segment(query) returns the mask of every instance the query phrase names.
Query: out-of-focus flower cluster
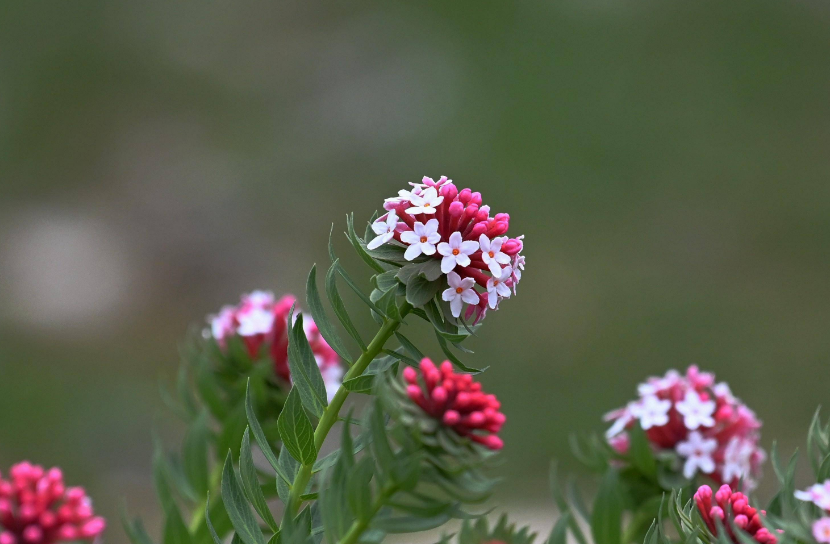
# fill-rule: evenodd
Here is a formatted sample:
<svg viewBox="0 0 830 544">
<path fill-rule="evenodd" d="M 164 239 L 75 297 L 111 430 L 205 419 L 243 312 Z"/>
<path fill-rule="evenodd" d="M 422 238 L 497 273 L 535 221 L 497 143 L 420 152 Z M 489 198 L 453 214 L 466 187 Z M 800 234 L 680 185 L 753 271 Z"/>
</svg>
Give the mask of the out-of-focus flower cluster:
<svg viewBox="0 0 830 544">
<path fill-rule="evenodd" d="M 720 520 L 721 526 L 726 532 L 733 543 L 740 544 L 740 541 L 734 533 L 733 526 L 744 531 L 757 542 L 761 544 L 777 544 L 777 537 L 764 527 L 761 518 L 766 512 L 750 506 L 748 497 L 740 492 L 733 492 L 729 485 L 723 485 L 714 495 L 715 502 L 713 503 L 713 492 L 709 486 L 701 486 L 695 494 L 694 499 L 701 516 L 712 533 L 717 535 L 719 530 L 716 520 Z"/>
<path fill-rule="evenodd" d="M 830 543 L 830 479 L 824 482 L 815 484 L 806 490 L 795 492 L 795 497 L 800 500 L 811 502 L 827 514 L 813 523 L 812 532 L 817 542 L 824 544 Z"/>
<path fill-rule="evenodd" d="M 638 387 L 639 398 L 625 406 L 606 415 L 606 420 L 614 422 L 605 435 L 618 452 L 625 453 L 629 445 L 628 429 L 637 423 L 641 426 L 655 451 L 674 451 L 683 461 L 683 475 L 689 479 L 699 472 L 707 475 L 717 482 L 735 487 L 742 481 L 747 488 L 752 488 L 760 474 L 760 468 L 766 457 L 758 443 L 761 423 L 750 409 L 731 393 L 729 386 L 723 382 L 715 384 L 715 374 L 699 371 L 696 366 L 690 366 L 684 376 L 672 369 L 663 377 L 652 377 Z"/>
<path fill-rule="evenodd" d="M 242 296 L 239 305 L 223 307 L 218 314 L 208 318 L 210 326 L 209 335 L 225 350 L 231 337 L 238 336 L 242 340 L 250 357 L 254 358 L 259 357 L 263 349 L 267 349 L 273 362 L 276 375 L 285 381 L 290 382 L 290 373 L 288 361 L 288 337 L 289 331 L 288 316 L 296 301 L 294 296 L 286 295 L 277 300 L 271 292 L 256 291 Z M 303 315 L 303 327 L 310 346 L 321 372 L 330 399 L 340 386 L 343 374 L 343 369 L 338 355 L 323 338 L 311 317 Z"/>
<path fill-rule="evenodd" d="M 500 450 L 503 446 L 503 442 L 497 435 L 506 420 L 505 415 L 500 411 L 501 405 L 495 395 L 483 393 L 480 383 L 474 381 L 471 375 L 455 373 L 452 364 L 448 361 L 443 362 L 439 369 L 429 358 L 424 358 L 419 365 L 420 372 L 412 367 L 405 368 L 403 374 L 407 387 L 407 395 L 428 415 L 454 431 L 492 450 Z"/>
<path fill-rule="evenodd" d="M 412 183 L 412 190 L 401 190 L 397 197 L 386 199 L 384 206 L 386 213 L 371 226 L 377 236 L 366 245 L 371 250 L 393 241 L 407 248 L 404 254 L 405 260 L 412 261 L 424 256 L 441 260 L 441 273 L 446 274 L 449 287 L 442 292 L 442 299 L 450 303 L 452 315 L 459 318 L 464 305 L 468 305 L 465 318 L 473 318 L 476 323 L 483 318 L 488 308 L 496 309 L 501 300 L 515 294 L 525 265 L 525 258 L 521 254 L 524 236 L 507 237 L 510 215 L 501 212 L 490 217 L 490 207 L 482 204 L 481 194 L 466 188 L 459 191 L 452 181 L 443 176 L 437 181 L 425 176 L 420 184 Z"/>
<path fill-rule="evenodd" d="M 95 516 L 90 499 L 81 487 L 66 488 L 61 470 L 57 468 L 47 469 L 24 461 L 11 467 L 8 481 L 0 477 L 0 544 L 48 544 L 67 541 L 92 540 L 102 534 L 106 525 L 104 518 Z"/>
</svg>

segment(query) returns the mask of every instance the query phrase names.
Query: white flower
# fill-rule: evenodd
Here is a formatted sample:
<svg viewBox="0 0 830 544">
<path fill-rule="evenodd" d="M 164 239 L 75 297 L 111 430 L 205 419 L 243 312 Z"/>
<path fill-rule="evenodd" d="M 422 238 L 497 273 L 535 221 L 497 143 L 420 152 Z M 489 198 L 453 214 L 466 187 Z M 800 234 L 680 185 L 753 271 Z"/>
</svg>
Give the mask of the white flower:
<svg viewBox="0 0 830 544">
<path fill-rule="evenodd" d="M 498 301 L 499 296 L 509 298 L 511 294 L 509 287 L 504 282 L 510 278 L 512 274 L 512 267 L 508 266 L 500 270 L 498 275 L 494 275 L 487 281 L 488 301 L 491 309 L 495 309 Z"/>
<path fill-rule="evenodd" d="M 265 334 L 271 331 L 274 320 L 274 316 L 271 312 L 264 309 L 255 307 L 249 311 L 238 314 L 239 325 L 238 330 L 238 334 L 242 336 L 254 336 L 258 334 Z"/>
<path fill-rule="evenodd" d="M 804 491 L 795 491 L 795 497 L 800 500 L 814 503 L 815 505 L 824 510 L 830 510 L 830 480 L 826 480 L 823 484 L 815 484 L 806 490 Z"/>
<path fill-rule="evenodd" d="M 711 400 L 703 401 L 696 391 L 690 390 L 686 392 L 684 400 L 677 402 L 676 408 L 679 413 L 684 416 L 684 424 L 688 430 L 694 430 L 702 426 L 707 427 L 714 426 L 715 422 L 712 416 L 714 414 L 716 403 Z"/>
<path fill-rule="evenodd" d="M 398 219 L 396 214 L 394 211 L 390 211 L 387 215 L 385 221 L 378 220 L 373 223 L 371 227 L 377 236 L 366 245 L 368 249 L 373 250 L 390 241 L 393 237 L 398 224 Z"/>
<path fill-rule="evenodd" d="M 678 371 L 672 369 L 668 371 L 664 377 L 652 377 L 647 380 L 647 382 L 638 385 L 638 392 L 641 396 L 654 395 L 660 391 L 668 388 L 677 383 L 681 378 L 681 377 Z"/>
<path fill-rule="evenodd" d="M 647 430 L 653 427 L 659 427 L 667 424 L 669 420 L 668 413 L 672 404 L 670 400 L 662 400 L 652 394 L 645 397 L 638 403 L 632 407 L 632 414 L 639 419 L 642 429 Z"/>
<path fill-rule="evenodd" d="M 420 194 L 411 193 L 410 202 L 414 205 L 404 211 L 409 214 L 436 214 L 436 207 L 442 203 L 444 198 L 443 196 L 438 196 L 437 190 L 433 187 L 428 187 Z"/>
<path fill-rule="evenodd" d="M 702 472 L 708 474 L 712 473 L 715 469 L 715 463 L 712 457 L 713 452 L 717 449 L 717 440 L 713 438 L 704 439 L 700 433 L 696 431 L 692 431 L 688 436 L 686 441 L 677 443 L 676 450 L 679 455 L 686 458 L 683 469 L 684 476 L 688 479 L 692 478 L 698 469 Z"/>
<path fill-rule="evenodd" d="M 751 456 L 755 449 L 753 443 L 735 436 L 730 439 L 724 451 L 724 464 L 722 470 L 723 481 L 727 482 L 748 477 L 751 469 Z"/>
<path fill-rule="evenodd" d="M 823 517 L 813 523 L 812 532 L 816 541 L 821 544 L 826 544 L 830 543 L 830 517 Z"/>
<path fill-rule="evenodd" d="M 517 286 L 522 277 L 522 273 L 524 269 L 525 265 L 525 256 L 517 254 L 514 257 L 512 266 L 513 270 L 513 293 L 517 295 Z"/>
<path fill-rule="evenodd" d="M 721 382 L 713 386 L 712 390 L 716 397 L 720 398 L 724 398 L 728 403 L 733 403 L 738 400 L 732 393 L 729 385 L 725 382 Z"/>
<path fill-rule="evenodd" d="M 508 239 L 505 237 L 499 237 L 495 238 L 491 241 L 484 233 L 479 237 L 479 243 L 482 254 L 482 260 L 488 265 L 490 270 L 493 275 L 498 275 L 501 268 L 500 264 L 508 264 L 510 261 L 510 257 L 501 251 L 502 244 Z"/>
<path fill-rule="evenodd" d="M 436 250 L 435 244 L 439 242 L 441 237 L 437 232 L 439 224 L 438 220 L 433 218 L 428 221 L 425 225 L 419 221 L 415 222 L 413 230 L 401 233 L 401 240 L 405 243 L 410 244 L 403 256 L 410 262 L 422 254 L 429 255 L 435 254 Z"/>
<path fill-rule="evenodd" d="M 606 431 L 605 436 L 609 439 L 621 433 L 634 419 L 634 417 L 631 412 L 631 408 L 633 407 L 633 403 L 631 403 L 624 409 L 618 410 L 607 414 L 605 418 L 606 421 L 613 418 L 614 422 L 610 428 Z"/>
<path fill-rule="evenodd" d="M 273 305 L 275 301 L 273 292 L 258 290 L 252 292 L 249 294 L 244 296 L 243 301 L 246 304 L 253 306 L 262 308 L 266 306 Z"/>
<path fill-rule="evenodd" d="M 410 182 L 410 185 L 417 188 L 425 188 L 431 186 L 441 187 L 448 184 L 453 182 L 445 176 L 441 176 L 437 182 L 425 175 L 422 179 L 422 183 L 416 183 Z"/>
<path fill-rule="evenodd" d="M 456 265 L 464 267 L 469 266 L 471 262 L 470 255 L 476 252 L 479 248 L 479 243 L 474 241 L 464 241 L 460 232 L 453 232 L 449 238 L 449 243 L 445 242 L 441 242 L 437 247 L 437 251 L 443 256 L 441 264 L 441 272 L 448 273 L 454 269 Z"/>
<path fill-rule="evenodd" d="M 210 319 L 211 333 L 214 339 L 218 340 L 222 340 L 233 332 L 235 307 L 231 306 L 226 306 L 221 309 L 219 314 L 211 317 Z"/>
<path fill-rule="evenodd" d="M 447 276 L 449 288 L 443 291 L 442 295 L 443 301 L 449 301 L 453 317 L 459 317 L 462 309 L 462 302 L 469 304 L 476 304 L 480 301 L 477 292 L 472 288 L 475 284 L 475 280 L 469 277 L 461 278 L 457 273 L 450 271 Z"/>
</svg>

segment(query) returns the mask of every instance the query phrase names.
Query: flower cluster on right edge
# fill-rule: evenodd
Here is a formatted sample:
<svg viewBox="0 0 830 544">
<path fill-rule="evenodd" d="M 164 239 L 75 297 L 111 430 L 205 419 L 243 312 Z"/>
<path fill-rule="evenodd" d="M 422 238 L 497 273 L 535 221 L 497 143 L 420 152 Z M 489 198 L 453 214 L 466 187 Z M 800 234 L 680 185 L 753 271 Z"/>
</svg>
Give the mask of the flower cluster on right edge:
<svg viewBox="0 0 830 544">
<path fill-rule="evenodd" d="M 824 544 L 830 544 L 830 478 L 822 483 L 815 484 L 806 490 L 795 492 L 795 497 L 800 500 L 812 503 L 822 511 L 823 516 L 813 522 L 812 529 L 813 535 L 817 542 Z"/>
<path fill-rule="evenodd" d="M 735 488 L 742 482 L 746 489 L 754 488 L 766 456 L 759 444 L 761 423 L 750 408 L 733 395 L 726 382 L 716 383 L 714 374 L 700 371 L 696 366 L 690 366 L 684 376 L 672 369 L 662 377 L 653 377 L 638 386 L 639 398 L 625 406 L 606 415 L 606 420 L 613 422 L 605 435 L 611 446 L 620 453 L 626 453 L 629 447 L 628 430 L 636 423 L 642 428 L 655 452 L 670 456 L 676 455 L 682 463 L 682 475 L 689 480 L 700 472 L 720 484 L 726 484 Z"/>
</svg>

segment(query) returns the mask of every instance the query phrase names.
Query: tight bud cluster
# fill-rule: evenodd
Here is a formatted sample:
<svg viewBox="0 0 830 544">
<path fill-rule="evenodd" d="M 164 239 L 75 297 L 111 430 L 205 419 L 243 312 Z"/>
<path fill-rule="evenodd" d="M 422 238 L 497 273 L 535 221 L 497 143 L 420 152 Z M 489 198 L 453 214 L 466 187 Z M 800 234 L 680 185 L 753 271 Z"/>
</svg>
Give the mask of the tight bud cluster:
<svg viewBox="0 0 830 544">
<path fill-rule="evenodd" d="M 748 497 L 740 492 L 735 492 L 727 485 L 723 485 L 714 495 L 715 502 L 713 503 L 713 492 L 709 486 L 701 486 L 695 494 L 694 499 L 702 518 L 713 534 L 717 535 L 719 530 L 716 520 L 720 520 L 720 525 L 726 532 L 733 543 L 740 544 L 733 527 L 739 528 L 760 544 L 777 544 L 778 538 L 763 526 L 761 518 L 766 512 L 750 506 Z"/>
<path fill-rule="evenodd" d="M 424 358 L 419 365 L 420 372 L 413 367 L 404 368 L 403 376 L 407 386 L 407 395 L 428 415 L 454 431 L 492 450 L 500 450 L 503 446 L 503 442 L 497 435 L 507 418 L 500 410 L 501 406 L 495 395 L 483 393 L 480 383 L 474 381 L 471 375 L 455 373 L 452 364 L 448 361 L 443 362 L 439 369 L 429 358 Z"/>
<path fill-rule="evenodd" d="M 210 326 L 209 335 L 213 337 L 222 349 L 226 349 L 230 338 L 237 336 L 241 338 L 250 357 L 255 358 L 259 356 L 261 351 L 266 348 L 273 362 L 276 375 L 290 384 L 290 373 L 288 361 L 288 314 L 297 301 L 293 295 L 286 295 L 277 300 L 271 292 L 255 291 L 242 296 L 239 305 L 223 307 L 218 314 L 208 318 Z M 329 399 L 333 396 L 341 384 L 343 369 L 338 355 L 323 338 L 313 320 L 307 316 L 303 316 L 303 327 L 313 354 L 321 371 Z"/>
<path fill-rule="evenodd" d="M 66 488 L 61 470 L 57 468 L 46 469 L 25 461 L 11 467 L 8 481 L 0 477 L 0 544 L 41 544 L 94 539 L 103 533 L 106 525 L 104 518 L 95 516 L 90 499 L 81 487 Z"/>
<path fill-rule="evenodd" d="M 731 393 L 729 386 L 723 382 L 716 384 L 714 374 L 700 371 L 691 365 L 684 376 L 671 369 L 664 377 L 652 377 L 638 387 L 639 398 L 625 406 L 606 415 L 606 420 L 614 422 L 606 434 L 611 446 L 623 453 L 627 451 L 629 443 L 626 429 L 638 423 L 642 428 L 655 451 L 674 451 L 683 461 L 683 475 L 690 480 L 698 471 L 718 482 L 736 487 L 740 482 L 751 488 L 757 479 L 766 453 L 758 446 L 761 423 L 750 409 Z"/>
<path fill-rule="evenodd" d="M 371 226 L 377 236 L 366 245 L 370 250 L 392 241 L 406 248 L 404 258 L 410 262 L 422 256 L 441 260 L 441 273 L 446 274 L 449 287 L 442 292 L 442 298 L 449 303 L 454 316 L 459 318 L 464 304 L 468 305 L 465 318 L 473 318 L 476 323 L 483 318 L 488 308 L 496 309 L 501 300 L 515 294 L 525 266 L 525 258 L 521 254 L 524 235 L 513 238 L 506 236 L 509 226 L 510 216 L 503 212 L 490 216 L 490 207 L 483 204 L 481 194 L 468 188 L 459 190 L 452 181 L 443 176 L 437 181 L 425 176 L 420 184 L 412 184 L 413 190 L 400 190 L 397 197 L 386 199 L 384 206 L 386 213 Z"/>
</svg>

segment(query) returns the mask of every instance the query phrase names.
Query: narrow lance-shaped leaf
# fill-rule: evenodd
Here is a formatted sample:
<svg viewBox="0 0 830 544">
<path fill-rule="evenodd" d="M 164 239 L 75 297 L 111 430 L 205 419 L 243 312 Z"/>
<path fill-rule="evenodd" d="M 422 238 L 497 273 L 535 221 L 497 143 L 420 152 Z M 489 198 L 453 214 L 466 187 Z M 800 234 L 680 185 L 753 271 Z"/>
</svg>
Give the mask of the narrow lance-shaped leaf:
<svg viewBox="0 0 830 544">
<path fill-rule="evenodd" d="M 205 520 L 210 534 L 215 544 L 224 544 L 218 534 L 212 523 L 210 515 L 210 495 L 208 492 L 205 508 Z"/>
<path fill-rule="evenodd" d="M 224 465 L 221 488 L 222 499 L 229 517 L 236 532 L 245 544 L 264 544 L 265 539 L 246 500 L 234 470 L 232 456 L 229 451 Z"/>
<path fill-rule="evenodd" d="M 595 544 L 621 544 L 622 500 L 620 496 L 619 484 L 617 472 L 612 468 L 607 470 L 601 482 L 591 515 L 591 527 Z"/>
<path fill-rule="evenodd" d="M 319 294 L 316 283 L 316 263 L 311 269 L 307 280 L 306 297 L 312 316 L 321 334 L 326 341 L 338 354 L 344 360 L 350 365 L 353 362 L 348 351 L 339 336 L 335 328 L 329 320 Z"/>
<path fill-rule="evenodd" d="M 354 229 L 354 218 L 352 213 L 347 216 L 347 238 L 348 238 L 358 254 L 365 263 L 377 273 L 383 273 L 384 271 L 383 267 L 370 256 L 362 245 Z"/>
<path fill-rule="evenodd" d="M 316 460 L 317 452 L 314 442 L 314 432 L 310 421 L 303 408 L 296 386 L 291 389 L 278 421 L 279 433 L 285 447 L 295 459 L 304 465 L 310 465 Z"/>
<path fill-rule="evenodd" d="M 364 352 L 368 348 L 353 323 L 347 311 L 337 288 L 336 279 L 339 262 L 336 258 L 328 271 L 326 277 L 326 293 L 333 310 L 338 319 L 349 334 Z"/>
<path fill-rule="evenodd" d="M 248 380 L 248 385 L 246 389 L 246 395 L 245 408 L 249 427 L 259 447 L 266 459 L 277 474 L 278 478 L 283 480 L 286 484 L 290 485 L 293 480 L 282 469 L 263 431 L 254 411 L 250 386 L 250 380 Z"/>
<path fill-rule="evenodd" d="M 249 429 L 246 429 L 242 441 L 240 451 L 240 474 L 245 494 L 248 499 L 263 521 L 268 524 L 271 529 L 276 531 L 278 527 L 268 507 L 260 485 L 252 455 L 250 442 Z"/>
<path fill-rule="evenodd" d="M 294 384 L 292 389 L 297 389 L 303 404 L 314 415 L 319 418 L 327 405 L 327 399 L 325 385 L 319 368 L 304 332 L 302 314 L 298 314 L 293 322 L 293 328 L 289 337 L 289 344 L 288 348 L 290 373 Z M 292 323 L 293 315 L 293 308 L 289 315 L 288 322 Z"/>
</svg>

